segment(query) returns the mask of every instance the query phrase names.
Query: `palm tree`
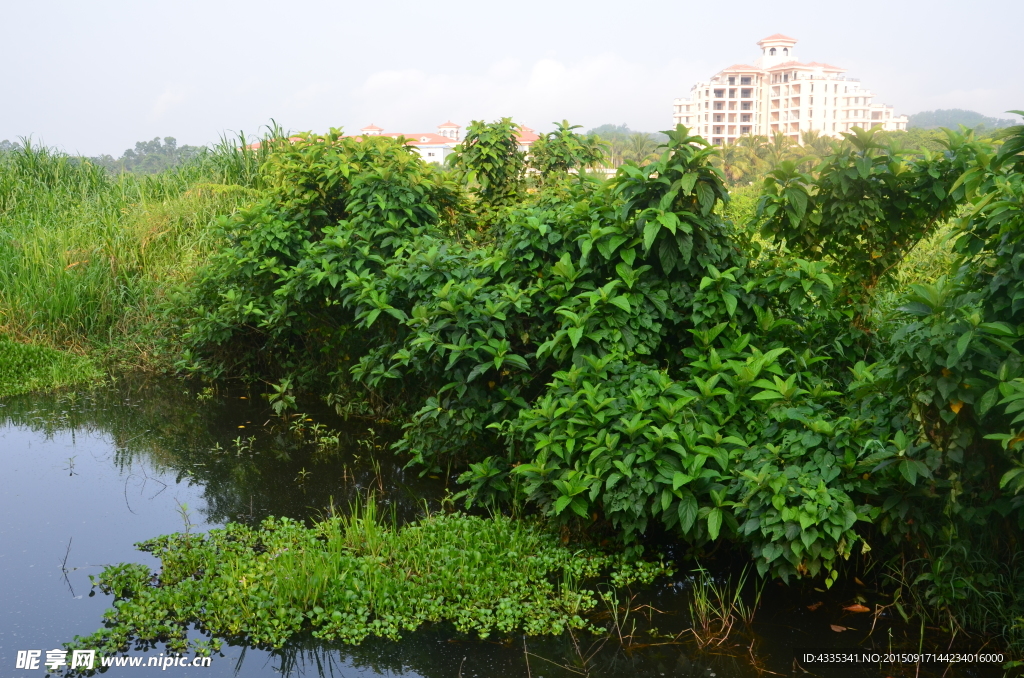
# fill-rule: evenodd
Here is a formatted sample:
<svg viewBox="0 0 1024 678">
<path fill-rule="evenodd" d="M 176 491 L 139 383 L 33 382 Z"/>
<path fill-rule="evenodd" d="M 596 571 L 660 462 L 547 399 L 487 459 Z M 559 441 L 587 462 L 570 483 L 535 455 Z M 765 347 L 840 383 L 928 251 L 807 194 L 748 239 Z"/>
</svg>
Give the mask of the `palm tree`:
<svg viewBox="0 0 1024 678">
<path fill-rule="evenodd" d="M 761 175 L 771 168 L 767 166 L 766 156 L 769 143 L 768 137 L 763 135 L 751 135 L 742 137 L 737 141 L 737 145 L 742 147 L 745 157 L 745 163 L 749 169 L 750 179 L 757 175 Z"/>
<path fill-rule="evenodd" d="M 737 183 L 748 176 L 755 168 L 755 163 L 751 161 L 751 155 L 748 148 L 738 142 L 728 142 L 721 147 L 718 157 L 718 162 L 727 180 L 733 183 Z"/>
<path fill-rule="evenodd" d="M 838 145 L 835 139 L 822 135 L 818 130 L 809 130 L 802 133 L 803 153 L 803 157 L 800 161 L 802 171 L 812 171 L 815 160 L 820 160 L 835 153 Z"/>
<path fill-rule="evenodd" d="M 624 161 L 633 161 L 638 165 L 642 165 L 653 159 L 657 158 L 656 150 L 658 145 L 648 134 L 642 133 L 635 133 L 630 135 L 626 140 L 625 145 L 622 155 Z"/>
<path fill-rule="evenodd" d="M 772 169 L 779 167 L 781 163 L 787 160 L 791 160 L 795 158 L 794 148 L 795 144 L 790 138 L 781 132 L 776 131 L 764 148 L 764 158 Z"/>
</svg>

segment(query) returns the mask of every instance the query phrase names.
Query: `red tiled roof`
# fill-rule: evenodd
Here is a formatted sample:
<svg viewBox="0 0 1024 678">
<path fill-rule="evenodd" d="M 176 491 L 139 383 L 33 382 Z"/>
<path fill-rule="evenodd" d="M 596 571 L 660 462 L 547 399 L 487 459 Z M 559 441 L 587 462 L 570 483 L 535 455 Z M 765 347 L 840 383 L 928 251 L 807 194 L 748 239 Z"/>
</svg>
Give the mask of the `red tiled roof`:
<svg viewBox="0 0 1024 678">
<path fill-rule="evenodd" d="M 520 144 L 528 145 L 540 139 L 540 136 L 536 134 L 534 130 L 525 126 L 519 126 L 517 133 L 517 138 Z"/>
<path fill-rule="evenodd" d="M 803 67 L 807 65 L 794 60 L 774 65 L 766 69 L 766 70 L 770 71 L 791 68 Z"/>
<path fill-rule="evenodd" d="M 438 126 L 439 130 L 441 128 L 453 128 L 460 129 L 461 127 L 462 126 L 456 124 L 449 120 L 449 121 Z"/>
<path fill-rule="evenodd" d="M 360 131 L 383 131 L 383 128 L 378 127 L 371 123 L 372 124 L 368 126 L 361 129 Z"/>
<path fill-rule="evenodd" d="M 822 68 L 826 70 L 841 71 L 846 71 L 847 69 L 840 67 L 830 65 L 826 63 L 816 62 L 809 62 L 805 65 L 809 66 Z"/>
<path fill-rule="evenodd" d="M 757 67 L 744 64 L 736 64 L 722 70 L 723 72 L 728 71 L 742 71 L 759 72 L 763 69 Z"/>
<path fill-rule="evenodd" d="M 245 148 L 255 150 L 260 148 L 262 144 L 261 140 L 247 145 L 246 144 Z M 292 143 L 294 143 L 302 139 L 302 137 L 296 136 L 292 136 L 287 139 Z"/>
<path fill-rule="evenodd" d="M 455 140 L 435 133 L 426 132 L 428 133 L 383 133 L 376 136 L 384 136 L 394 138 L 405 137 L 407 145 L 419 146 L 442 145 L 451 145 Z"/>
<path fill-rule="evenodd" d="M 786 40 L 796 42 L 796 39 L 779 33 L 777 33 L 762 39 L 757 43 L 759 44 L 762 42 L 780 40 Z"/>
<path fill-rule="evenodd" d="M 798 61 L 788 61 L 770 67 L 765 70 L 772 71 L 786 69 L 798 69 L 821 68 L 827 70 L 840 71 L 845 72 L 847 69 L 842 68 L 819 62 L 814 62 L 802 63 Z"/>
</svg>

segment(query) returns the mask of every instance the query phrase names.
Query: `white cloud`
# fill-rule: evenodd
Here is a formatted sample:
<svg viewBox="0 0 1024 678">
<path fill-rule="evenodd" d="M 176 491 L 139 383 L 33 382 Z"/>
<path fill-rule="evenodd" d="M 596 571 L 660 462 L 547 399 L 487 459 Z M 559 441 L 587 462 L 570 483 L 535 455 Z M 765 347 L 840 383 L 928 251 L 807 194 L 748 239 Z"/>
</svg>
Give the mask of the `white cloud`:
<svg viewBox="0 0 1024 678">
<path fill-rule="evenodd" d="M 188 97 L 188 93 L 185 87 L 178 85 L 167 86 L 157 98 L 150 112 L 150 119 L 155 120 L 163 117 L 168 111 L 184 102 Z"/>
<path fill-rule="evenodd" d="M 542 58 L 526 63 L 516 59 L 503 59 L 482 68 L 476 73 L 432 73 L 419 69 L 387 70 L 370 74 L 352 91 L 349 126 L 361 127 L 373 121 L 386 129 L 413 131 L 427 130 L 449 118 L 464 125 L 473 119 L 494 119 L 508 115 L 534 128 L 547 129 L 552 121 L 565 119 L 588 126 L 609 122 L 626 122 L 637 129 L 663 129 L 671 125 L 671 99 L 687 94 L 691 82 L 705 73 L 706 65 L 676 61 L 656 63 L 631 62 L 611 52 L 570 61 Z"/>
</svg>

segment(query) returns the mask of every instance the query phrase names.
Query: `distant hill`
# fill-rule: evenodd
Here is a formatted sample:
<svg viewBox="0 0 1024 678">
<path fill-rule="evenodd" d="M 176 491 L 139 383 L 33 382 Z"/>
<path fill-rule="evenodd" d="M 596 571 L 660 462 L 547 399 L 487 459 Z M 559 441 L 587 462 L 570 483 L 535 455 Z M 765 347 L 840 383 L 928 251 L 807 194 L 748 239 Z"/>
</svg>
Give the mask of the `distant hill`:
<svg viewBox="0 0 1024 678">
<path fill-rule="evenodd" d="M 625 138 L 634 134 L 645 134 L 653 140 L 659 143 L 666 141 L 668 137 L 660 132 L 641 132 L 630 129 L 626 123 L 619 125 L 609 123 L 590 129 L 587 134 L 596 134 L 607 140 L 612 140 L 618 138 Z"/>
<path fill-rule="evenodd" d="M 1012 119 L 1002 119 L 985 116 L 977 112 L 963 109 L 942 109 L 938 110 L 921 112 L 909 116 L 908 128 L 932 129 L 942 127 L 953 129 L 957 129 L 960 124 L 970 128 L 983 127 L 989 129 L 994 129 L 1008 127 L 1020 123 Z"/>
</svg>

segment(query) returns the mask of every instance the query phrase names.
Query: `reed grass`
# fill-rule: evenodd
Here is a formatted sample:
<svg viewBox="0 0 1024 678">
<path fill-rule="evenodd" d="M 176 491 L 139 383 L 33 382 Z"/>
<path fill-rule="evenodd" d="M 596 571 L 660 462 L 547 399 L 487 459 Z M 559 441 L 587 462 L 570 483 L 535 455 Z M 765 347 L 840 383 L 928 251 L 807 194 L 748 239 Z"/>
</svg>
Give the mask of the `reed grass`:
<svg viewBox="0 0 1024 678">
<path fill-rule="evenodd" d="M 218 146 L 185 165 L 156 175 L 114 174 L 90 162 L 24 140 L 20 148 L 0 154 L 0 330 L 18 339 L 85 353 L 126 347 L 142 365 L 154 359 L 156 340 L 172 331 L 162 319 L 161 311 L 177 287 L 187 282 L 219 244 L 214 218 L 252 200 L 261 181 L 259 170 L 274 144 L 266 142 L 253 149 L 244 137 L 223 139 Z"/>
</svg>

